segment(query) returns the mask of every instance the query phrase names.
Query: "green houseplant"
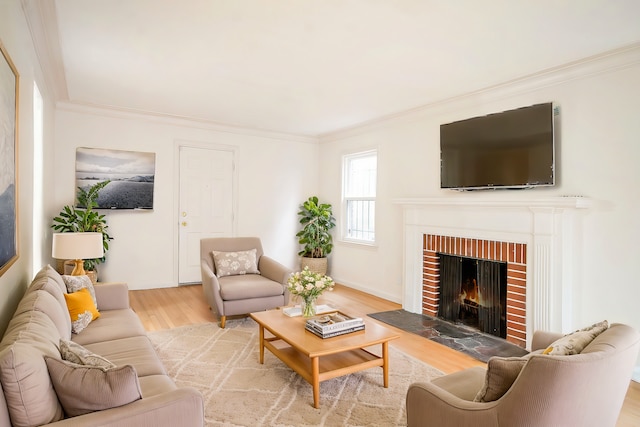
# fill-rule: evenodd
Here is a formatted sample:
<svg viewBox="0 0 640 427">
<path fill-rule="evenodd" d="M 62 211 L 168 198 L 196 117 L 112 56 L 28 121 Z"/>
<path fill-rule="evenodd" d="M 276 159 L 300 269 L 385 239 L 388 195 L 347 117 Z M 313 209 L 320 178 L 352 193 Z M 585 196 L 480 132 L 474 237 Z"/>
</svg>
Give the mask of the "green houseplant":
<svg viewBox="0 0 640 427">
<path fill-rule="evenodd" d="M 104 215 L 94 210 L 98 206 L 97 201 L 99 191 L 111 182 L 108 180 L 97 183 L 85 190 L 78 186 L 77 199 L 77 206 L 64 206 L 59 215 L 53 218 L 53 224 L 50 226 L 57 232 L 102 232 L 104 253 L 106 254 L 109 248 L 109 241 L 113 239 L 107 232 L 108 226 Z M 101 258 L 84 260 L 84 268 L 88 271 L 96 271 L 96 266 L 105 261 L 105 255 Z"/>
<path fill-rule="evenodd" d="M 335 218 L 333 217 L 331 204 L 325 203 L 320 203 L 316 196 L 313 196 L 300 205 L 300 209 L 298 213 L 299 219 L 302 229 L 296 234 L 299 244 L 303 245 L 302 250 L 298 253 L 302 258 L 302 268 L 308 266 L 311 270 L 322 274 L 326 274 L 327 266 L 327 257 L 331 252 L 333 247 L 332 236 L 329 231 L 335 226 Z"/>
</svg>

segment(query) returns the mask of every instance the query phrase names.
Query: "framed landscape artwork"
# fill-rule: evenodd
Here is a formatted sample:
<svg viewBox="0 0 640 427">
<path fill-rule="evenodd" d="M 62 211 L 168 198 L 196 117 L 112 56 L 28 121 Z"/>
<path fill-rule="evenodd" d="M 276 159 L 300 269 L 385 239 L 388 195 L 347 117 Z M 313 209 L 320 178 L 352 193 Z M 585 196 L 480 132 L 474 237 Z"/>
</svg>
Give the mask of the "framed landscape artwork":
<svg viewBox="0 0 640 427">
<path fill-rule="evenodd" d="M 17 223 L 18 219 L 17 192 L 17 150 L 18 140 L 17 136 L 18 122 L 18 101 L 19 75 L 2 43 L 0 43 L 0 171 L 0 275 L 4 274 L 18 258 L 18 228 Z"/>
<path fill-rule="evenodd" d="M 108 184 L 98 192 L 98 209 L 153 209 L 154 182 L 155 176 L 155 153 L 80 147 L 76 151 L 76 187 L 86 190 L 99 182 L 110 180 Z"/>
</svg>

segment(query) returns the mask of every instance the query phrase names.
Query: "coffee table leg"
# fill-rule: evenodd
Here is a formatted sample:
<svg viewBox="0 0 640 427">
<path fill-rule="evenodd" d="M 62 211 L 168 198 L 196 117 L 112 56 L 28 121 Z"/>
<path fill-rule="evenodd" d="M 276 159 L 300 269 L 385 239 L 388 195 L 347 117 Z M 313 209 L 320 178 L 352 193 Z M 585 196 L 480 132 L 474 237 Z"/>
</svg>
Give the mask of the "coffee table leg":
<svg viewBox="0 0 640 427">
<path fill-rule="evenodd" d="M 259 327 L 259 360 L 260 364 L 264 364 L 264 328 L 261 324 Z"/>
<path fill-rule="evenodd" d="M 312 365 L 312 384 L 313 390 L 314 408 L 318 409 L 320 407 L 319 402 L 320 398 L 319 393 L 319 357 L 315 357 L 311 359 Z"/>
<path fill-rule="evenodd" d="M 389 361 L 388 346 L 388 342 L 384 341 L 382 344 L 383 369 L 384 388 L 388 388 L 389 382 Z"/>
</svg>

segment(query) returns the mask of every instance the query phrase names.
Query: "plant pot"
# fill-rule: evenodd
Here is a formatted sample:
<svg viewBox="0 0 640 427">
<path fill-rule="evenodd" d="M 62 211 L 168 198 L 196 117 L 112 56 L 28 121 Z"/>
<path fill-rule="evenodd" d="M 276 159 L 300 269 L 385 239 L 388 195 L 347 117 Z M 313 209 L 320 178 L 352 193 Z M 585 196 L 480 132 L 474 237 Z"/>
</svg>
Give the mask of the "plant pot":
<svg viewBox="0 0 640 427">
<path fill-rule="evenodd" d="M 326 275 L 328 266 L 328 261 L 326 257 L 322 258 L 318 258 L 302 257 L 301 260 L 301 269 L 308 267 L 310 271 L 324 275 Z"/>
</svg>

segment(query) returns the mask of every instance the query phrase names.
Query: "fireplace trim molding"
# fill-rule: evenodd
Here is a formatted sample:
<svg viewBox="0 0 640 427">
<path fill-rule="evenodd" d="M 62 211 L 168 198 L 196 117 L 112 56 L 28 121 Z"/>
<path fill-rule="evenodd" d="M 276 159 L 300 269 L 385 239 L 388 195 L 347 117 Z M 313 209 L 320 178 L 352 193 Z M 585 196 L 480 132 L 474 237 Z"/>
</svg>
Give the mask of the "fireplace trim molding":
<svg viewBox="0 0 640 427">
<path fill-rule="evenodd" d="M 532 332 L 538 330 L 569 332 L 573 327 L 574 290 L 579 282 L 581 272 L 580 263 L 582 215 L 592 206 L 591 200 L 584 197 L 553 197 L 530 199 L 490 199 L 480 198 L 475 194 L 449 197 L 398 199 L 393 202 L 403 207 L 404 253 L 403 291 L 402 304 L 405 310 L 422 314 L 423 256 L 423 236 L 427 234 L 527 244 L 526 264 L 527 268 L 526 296 L 527 301 L 526 320 L 527 347 L 530 347 Z"/>
</svg>

